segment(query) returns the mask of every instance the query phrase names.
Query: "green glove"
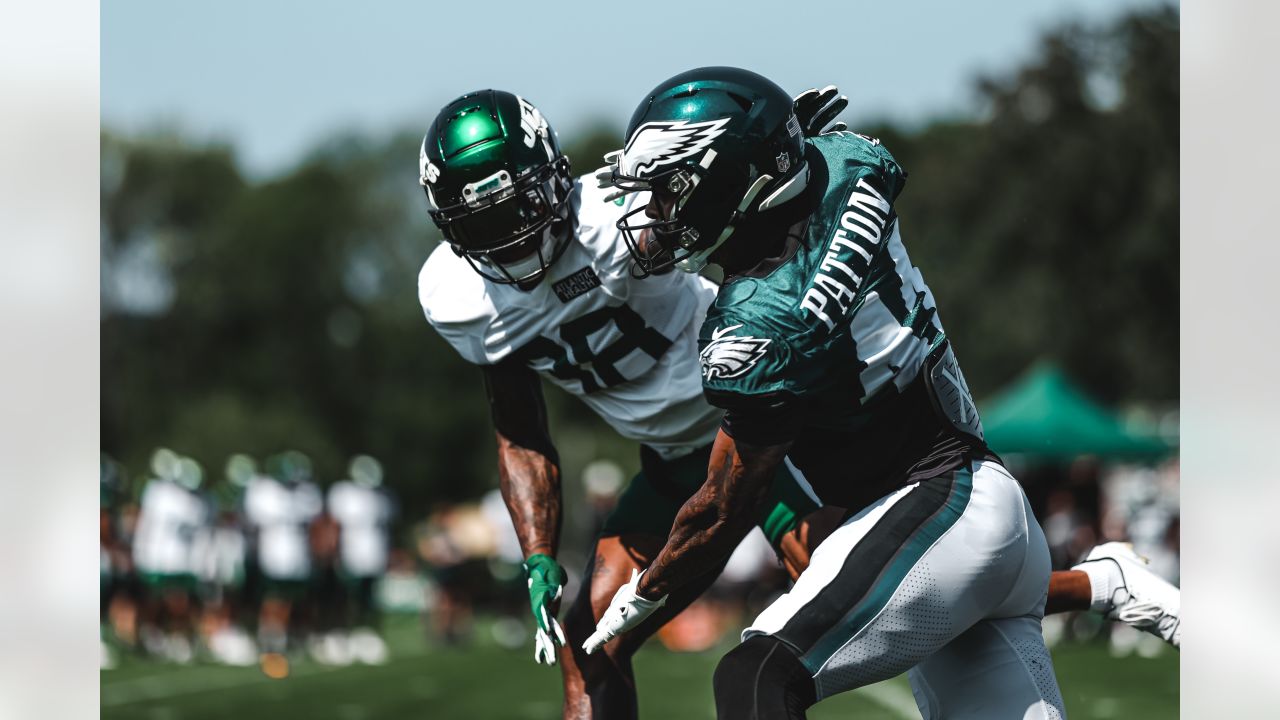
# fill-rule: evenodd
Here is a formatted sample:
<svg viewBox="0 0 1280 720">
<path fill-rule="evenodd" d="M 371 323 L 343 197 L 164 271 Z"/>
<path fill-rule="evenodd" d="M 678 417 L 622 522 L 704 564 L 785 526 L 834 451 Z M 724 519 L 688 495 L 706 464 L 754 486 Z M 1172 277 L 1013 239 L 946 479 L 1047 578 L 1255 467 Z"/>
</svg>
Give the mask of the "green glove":
<svg viewBox="0 0 1280 720">
<path fill-rule="evenodd" d="M 535 661 L 540 664 L 554 665 L 556 661 L 556 646 L 566 644 L 565 635 L 555 617 L 555 604 L 560 600 L 567 577 L 564 569 L 550 556 L 543 554 L 534 554 L 523 563 L 528 581 L 531 609 L 538 627 L 535 637 Z"/>
</svg>

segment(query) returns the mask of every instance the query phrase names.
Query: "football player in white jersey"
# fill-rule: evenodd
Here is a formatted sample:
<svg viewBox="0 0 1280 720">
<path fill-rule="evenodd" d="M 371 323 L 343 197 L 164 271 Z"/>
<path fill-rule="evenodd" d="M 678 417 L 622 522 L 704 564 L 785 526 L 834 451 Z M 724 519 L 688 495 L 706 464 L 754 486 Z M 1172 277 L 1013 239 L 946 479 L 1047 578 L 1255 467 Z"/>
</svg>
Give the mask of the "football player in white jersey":
<svg viewBox="0 0 1280 720">
<path fill-rule="evenodd" d="M 140 632 L 143 645 L 150 653 L 183 663 L 193 660 L 193 607 L 196 584 L 193 544 L 198 533 L 208 521 L 206 504 L 197 493 L 202 478 L 199 466 L 193 461 L 161 447 L 152 456 L 152 469 L 155 475 L 143 489 L 140 514 L 133 547 L 134 564 L 146 588 Z"/>
<path fill-rule="evenodd" d="M 309 478 L 310 464 L 306 457 L 294 451 L 268 460 L 268 470 L 273 474 L 258 474 L 250 482 L 245 493 L 245 515 L 256 535 L 257 564 L 265 581 L 264 596 L 259 612 L 258 645 L 263 653 L 279 655 L 287 649 L 289 637 L 288 632 L 294 602 L 304 594 L 312 573 L 307 526 L 322 510 L 322 495 Z"/>
<path fill-rule="evenodd" d="M 420 174 L 433 219 L 446 237 L 422 267 L 419 279 L 420 302 L 431 325 L 468 361 L 482 367 L 497 436 L 500 485 L 524 553 L 532 611 L 536 619 L 535 660 L 563 666 L 566 717 L 635 718 L 637 711 L 630 657 L 645 638 L 697 596 L 716 577 L 714 571 L 669 603 L 644 629 L 591 658 L 578 649 L 615 592 L 660 549 L 678 509 L 704 480 L 709 449 L 722 415 L 702 398 L 696 348 L 697 327 L 716 289 L 708 280 L 680 272 L 639 280 L 615 223 L 637 201 L 608 199 L 592 178 L 574 181 L 551 128 L 531 102 L 510 93 L 488 90 L 468 94 L 448 104 L 435 119 L 420 149 Z M 627 487 L 599 537 L 578 598 L 568 612 L 563 630 L 555 618 L 566 573 L 556 560 L 561 522 L 560 471 L 546 423 L 539 374 L 580 398 L 624 437 L 640 442 L 642 471 Z M 795 476 L 784 470 L 773 485 L 770 504 L 757 520 L 793 573 L 807 564 L 806 534 L 824 512 Z"/>
<path fill-rule="evenodd" d="M 346 618 L 353 627 L 348 638 L 348 649 L 352 658 L 370 664 L 380 664 L 385 661 L 388 653 L 386 645 L 375 629 L 378 621 L 373 594 L 375 582 L 386 573 L 389 547 L 389 528 L 393 511 L 391 500 L 381 489 L 382 469 L 377 460 L 367 455 L 361 455 L 352 459 L 349 469 L 349 479 L 340 481 L 331 486 L 327 495 L 327 509 L 340 525 L 339 544 L 339 565 L 341 578 L 345 586 Z"/>
<path fill-rule="evenodd" d="M 246 566 L 247 540 L 241 510 L 244 490 L 256 471 L 253 459 L 237 453 L 227 460 L 225 479 L 211 488 L 213 517 L 197 536 L 194 545 L 196 573 L 202 587 L 202 613 L 201 626 L 205 642 L 212 657 L 222 663 L 240 666 L 253 665 L 257 660 L 257 650 L 250 635 L 244 630 L 242 621 Z"/>
</svg>

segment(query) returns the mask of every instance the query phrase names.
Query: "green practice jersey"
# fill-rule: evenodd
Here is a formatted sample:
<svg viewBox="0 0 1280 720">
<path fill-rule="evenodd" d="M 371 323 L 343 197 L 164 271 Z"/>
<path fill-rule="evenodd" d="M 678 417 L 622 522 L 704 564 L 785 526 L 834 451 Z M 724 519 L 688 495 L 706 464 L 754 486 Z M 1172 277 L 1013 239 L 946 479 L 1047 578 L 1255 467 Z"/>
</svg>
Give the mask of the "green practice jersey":
<svg viewBox="0 0 1280 720">
<path fill-rule="evenodd" d="M 820 204 L 780 262 L 728 280 L 705 317 L 699 343 L 704 389 L 711 402 L 730 409 L 729 432 L 735 411 L 769 418 L 768 409 L 788 406 L 792 412 L 775 418 L 776 430 L 797 443 L 791 458 L 808 457 L 823 468 L 854 467 L 850 453 L 858 455 L 856 468 L 883 481 L 906 479 L 922 463 L 936 462 L 939 445 L 959 449 L 931 412 L 920 372 L 931 352 L 943 345 L 945 337 L 932 294 L 906 253 L 893 204 L 904 186 L 906 174 L 878 140 L 847 132 L 809 138 L 806 156 L 811 168 L 810 182 L 821 195 Z"/>
</svg>

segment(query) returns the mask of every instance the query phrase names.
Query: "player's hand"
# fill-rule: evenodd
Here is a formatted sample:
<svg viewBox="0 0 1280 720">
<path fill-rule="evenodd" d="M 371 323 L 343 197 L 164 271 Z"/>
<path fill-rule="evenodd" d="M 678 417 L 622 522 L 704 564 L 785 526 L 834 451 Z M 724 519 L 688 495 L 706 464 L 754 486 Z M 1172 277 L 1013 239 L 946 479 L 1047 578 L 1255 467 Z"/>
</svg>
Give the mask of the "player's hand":
<svg viewBox="0 0 1280 720">
<path fill-rule="evenodd" d="M 635 591 L 642 573 L 633 569 L 631 580 L 618 590 L 598 624 L 596 630 L 582 645 L 587 654 L 592 654 L 610 640 L 620 634 L 634 628 L 665 604 L 667 595 L 654 601 L 638 596 Z"/>
<path fill-rule="evenodd" d="M 605 153 L 604 158 L 606 165 L 595 175 L 598 188 L 603 189 L 614 188 L 604 197 L 604 202 L 612 202 L 626 195 L 628 191 L 615 187 L 614 182 L 614 175 L 622 153 L 621 149 Z"/>
<path fill-rule="evenodd" d="M 565 636 L 555 616 L 566 579 L 565 571 L 553 558 L 544 554 L 534 554 L 524 562 L 532 611 L 538 628 L 535 634 L 535 661 L 539 664 L 555 665 L 556 661 L 556 647 L 566 645 Z"/>
<path fill-rule="evenodd" d="M 832 84 L 821 89 L 810 89 L 803 92 L 794 99 L 793 110 L 797 117 L 805 137 L 816 137 L 823 134 L 847 130 L 847 125 L 841 121 L 825 127 L 849 105 L 847 97 L 839 94 L 838 88 Z"/>
</svg>

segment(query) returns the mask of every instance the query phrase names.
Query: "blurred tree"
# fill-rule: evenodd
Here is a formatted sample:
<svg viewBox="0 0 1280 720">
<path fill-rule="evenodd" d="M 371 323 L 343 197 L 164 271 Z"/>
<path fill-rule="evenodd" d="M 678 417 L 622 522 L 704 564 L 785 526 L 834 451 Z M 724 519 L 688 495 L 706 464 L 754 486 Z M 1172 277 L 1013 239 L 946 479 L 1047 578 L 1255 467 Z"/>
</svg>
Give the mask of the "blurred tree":
<svg viewBox="0 0 1280 720">
<path fill-rule="evenodd" d="M 1071 25 L 1046 37 L 1038 58 L 1006 79 L 983 79 L 978 87 L 990 113 L 982 123 L 935 123 L 914 137 L 876 128 L 911 175 L 899 205 L 908 246 L 936 295 L 974 391 L 981 396 L 1000 388 L 1037 357 L 1055 358 L 1093 393 L 1111 402 L 1176 400 L 1178 384 L 1178 16 L 1166 7 L 1127 18 L 1113 28 L 1095 31 Z"/>
<path fill-rule="evenodd" d="M 624 127 L 613 128 L 603 121 L 598 121 L 590 125 L 590 129 L 576 137 L 566 139 L 562 138 L 562 146 L 571 163 L 573 172 L 577 175 L 583 175 L 603 167 L 605 163 L 603 157 L 606 153 L 622 148 Z"/>
</svg>

